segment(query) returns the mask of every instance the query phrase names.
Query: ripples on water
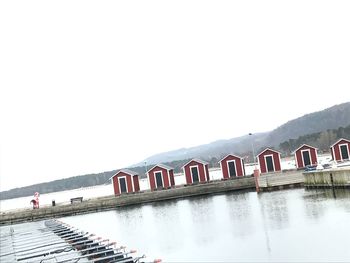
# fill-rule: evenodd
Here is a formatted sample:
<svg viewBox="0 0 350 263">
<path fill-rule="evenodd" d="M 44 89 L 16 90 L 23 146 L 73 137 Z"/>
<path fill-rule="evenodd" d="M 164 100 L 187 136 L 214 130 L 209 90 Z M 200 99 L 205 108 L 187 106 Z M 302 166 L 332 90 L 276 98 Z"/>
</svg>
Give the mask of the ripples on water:
<svg viewBox="0 0 350 263">
<path fill-rule="evenodd" d="M 180 262 L 188 262 L 277 261 L 309 261 L 318 262 L 341 261 L 350 262 L 349 240 L 350 232 L 350 191 L 336 191 L 336 199 L 332 191 L 320 191 L 297 189 L 256 194 L 255 192 L 244 192 L 160 202 L 146 205 L 119 208 L 113 211 L 63 218 L 61 220 L 85 230 L 94 232 L 104 237 L 108 237 L 146 254 L 150 259 L 161 258 L 165 261 Z"/>
</svg>

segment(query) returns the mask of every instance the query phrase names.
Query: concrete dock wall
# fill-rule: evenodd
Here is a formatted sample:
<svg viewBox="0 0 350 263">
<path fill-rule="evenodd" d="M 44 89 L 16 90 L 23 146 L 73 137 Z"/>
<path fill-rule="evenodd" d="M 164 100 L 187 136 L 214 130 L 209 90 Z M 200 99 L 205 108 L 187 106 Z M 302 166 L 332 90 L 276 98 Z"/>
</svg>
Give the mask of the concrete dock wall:
<svg viewBox="0 0 350 263">
<path fill-rule="evenodd" d="M 304 182 L 304 177 L 302 171 L 294 170 L 293 171 L 277 172 L 266 174 L 260 175 L 258 178 L 259 190 L 262 191 L 266 191 L 277 190 L 286 188 L 290 188 L 300 186 L 302 186 Z"/>
<path fill-rule="evenodd" d="M 183 186 L 166 190 L 154 191 L 155 192 L 147 191 L 137 193 L 121 195 L 116 197 L 112 196 L 91 199 L 78 203 L 59 205 L 52 207 L 46 207 L 33 210 L 25 209 L 15 212 L 1 213 L 0 224 L 10 224 L 23 222 L 40 220 L 50 218 L 54 218 L 81 214 L 109 210 L 118 207 L 141 204 L 146 203 L 180 198 L 194 196 L 212 194 L 238 190 L 255 189 L 254 177 L 245 177 L 223 181 L 219 180 L 201 184 L 188 186 Z"/>
<path fill-rule="evenodd" d="M 306 188 L 329 188 L 333 187 L 342 188 L 346 188 L 350 187 L 350 168 L 336 168 L 338 169 L 333 169 L 318 171 L 316 171 L 304 173 L 304 184 Z"/>
</svg>

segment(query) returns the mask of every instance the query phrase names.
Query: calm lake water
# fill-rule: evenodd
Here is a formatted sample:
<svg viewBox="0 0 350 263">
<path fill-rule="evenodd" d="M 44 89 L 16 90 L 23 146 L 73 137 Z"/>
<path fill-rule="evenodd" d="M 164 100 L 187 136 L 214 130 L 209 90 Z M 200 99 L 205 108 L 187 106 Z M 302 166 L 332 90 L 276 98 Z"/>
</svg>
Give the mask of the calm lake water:
<svg viewBox="0 0 350 263">
<path fill-rule="evenodd" d="M 350 262 L 350 191 L 335 191 L 335 198 L 333 191 L 319 191 L 298 189 L 257 194 L 253 192 L 244 192 L 160 202 L 151 204 L 121 208 L 112 211 L 62 218 L 61 220 L 79 228 L 118 242 L 119 245 L 125 245 L 131 249 L 136 248 L 140 254 L 146 254 L 149 261 L 159 257 L 166 262 L 221 262 L 246 261 L 321 262 L 339 261 Z"/>
</svg>

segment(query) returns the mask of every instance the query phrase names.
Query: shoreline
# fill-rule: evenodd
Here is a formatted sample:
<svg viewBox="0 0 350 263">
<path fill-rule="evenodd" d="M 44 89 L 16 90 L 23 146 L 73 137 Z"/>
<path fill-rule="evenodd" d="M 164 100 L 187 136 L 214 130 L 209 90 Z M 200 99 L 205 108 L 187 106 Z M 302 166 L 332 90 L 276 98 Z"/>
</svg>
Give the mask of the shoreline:
<svg viewBox="0 0 350 263">
<path fill-rule="evenodd" d="M 55 218 L 83 214 L 111 210 L 117 207 L 121 207 L 169 200 L 178 199 L 195 196 L 214 194 L 233 191 L 254 190 L 255 186 L 254 177 L 243 177 L 226 180 L 219 180 L 188 186 L 179 186 L 174 188 L 154 191 L 145 191 L 137 193 L 133 193 L 116 196 L 110 196 L 91 198 L 80 203 L 66 204 L 61 204 L 59 203 L 55 206 L 46 206 L 39 209 L 24 209 L 6 212 L 1 213 L 0 225 L 6 225 L 34 221 L 51 218 Z"/>
<path fill-rule="evenodd" d="M 301 170 L 294 170 L 265 174 L 255 177 L 251 176 L 237 177 L 225 180 L 219 179 L 192 185 L 181 185 L 166 189 L 152 191 L 146 190 L 135 193 L 124 194 L 116 196 L 112 195 L 96 197 L 82 200 L 82 202 L 64 203 L 58 203 L 54 206 L 45 205 L 39 209 L 18 209 L 14 211 L 6 211 L 1 213 L 0 221 L 0 225 L 4 225 L 41 220 L 51 218 L 55 218 L 83 214 L 111 210 L 120 207 L 178 199 L 197 196 L 223 193 L 234 191 L 240 191 L 244 190 L 262 192 L 303 187 L 307 189 L 314 185 L 317 188 L 326 188 L 331 185 L 332 187 L 341 186 L 341 188 L 347 188 L 347 183 L 349 176 L 349 169 L 344 167 L 336 169 L 326 170 L 311 172 L 305 172 Z M 314 176 L 314 174 L 322 175 L 322 179 L 323 187 L 310 181 Z M 327 181 L 333 172 L 332 184 Z M 341 184 L 337 181 L 341 179 Z M 328 178 L 324 179 L 325 175 Z"/>
</svg>

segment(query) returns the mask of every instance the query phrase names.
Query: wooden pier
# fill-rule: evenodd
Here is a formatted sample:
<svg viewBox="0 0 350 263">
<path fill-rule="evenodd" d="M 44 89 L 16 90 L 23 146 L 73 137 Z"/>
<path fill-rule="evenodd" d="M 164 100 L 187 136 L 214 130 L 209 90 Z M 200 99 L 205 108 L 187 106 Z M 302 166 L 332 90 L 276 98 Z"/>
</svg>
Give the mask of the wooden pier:
<svg viewBox="0 0 350 263">
<path fill-rule="evenodd" d="M 350 188 L 350 167 L 345 167 L 341 168 L 342 167 L 338 168 L 323 170 L 308 172 L 304 173 L 304 179 L 305 183 L 304 184 L 307 189 L 318 188 Z"/>
<path fill-rule="evenodd" d="M 303 170 L 298 170 L 282 172 L 265 174 L 257 177 L 258 189 L 263 192 L 268 191 L 284 189 L 299 187 L 312 188 L 350 188 L 350 167 L 340 167 L 338 168 L 321 170 L 317 170 L 308 172 L 304 172 Z"/>
<path fill-rule="evenodd" d="M 258 176 L 256 181 L 258 184 L 257 191 L 260 192 L 270 191 L 277 190 L 299 187 L 303 187 L 304 181 L 303 171 L 299 170 L 292 170 L 294 171 L 277 172 L 265 174 Z"/>
</svg>

